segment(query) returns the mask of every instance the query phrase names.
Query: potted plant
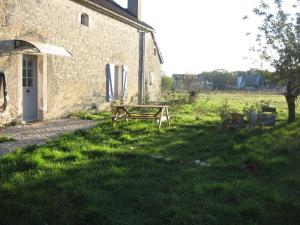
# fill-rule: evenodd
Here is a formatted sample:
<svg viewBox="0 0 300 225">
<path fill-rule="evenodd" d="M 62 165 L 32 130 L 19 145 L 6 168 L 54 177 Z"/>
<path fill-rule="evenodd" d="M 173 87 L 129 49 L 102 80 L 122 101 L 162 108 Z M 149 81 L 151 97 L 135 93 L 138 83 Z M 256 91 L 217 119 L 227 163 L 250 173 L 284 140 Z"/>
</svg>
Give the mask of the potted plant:
<svg viewBox="0 0 300 225">
<path fill-rule="evenodd" d="M 256 106 L 253 105 L 249 106 L 248 105 L 247 103 L 243 110 L 247 117 L 248 121 L 252 124 L 254 124 L 257 120 L 259 115 L 256 109 Z"/>
</svg>

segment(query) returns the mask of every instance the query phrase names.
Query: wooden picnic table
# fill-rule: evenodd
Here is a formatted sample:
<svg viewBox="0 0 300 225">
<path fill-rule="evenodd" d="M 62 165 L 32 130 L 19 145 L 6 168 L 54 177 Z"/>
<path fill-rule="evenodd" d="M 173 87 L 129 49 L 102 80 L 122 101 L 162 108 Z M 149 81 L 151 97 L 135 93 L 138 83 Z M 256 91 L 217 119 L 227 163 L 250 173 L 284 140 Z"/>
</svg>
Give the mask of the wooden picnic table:
<svg viewBox="0 0 300 225">
<path fill-rule="evenodd" d="M 161 127 L 161 125 L 164 120 L 168 121 L 167 122 L 170 127 L 170 123 L 169 106 L 167 105 L 114 105 L 113 108 L 113 113 L 112 117 L 113 125 L 114 127 L 118 120 L 122 120 L 122 119 L 127 121 L 130 119 L 139 119 L 146 120 L 150 119 L 157 120 L 159 125 L 159 130 Z M 139 110 L 136 112 L 132 112 L 128 109 L 132 109 Z"/>
</svg>

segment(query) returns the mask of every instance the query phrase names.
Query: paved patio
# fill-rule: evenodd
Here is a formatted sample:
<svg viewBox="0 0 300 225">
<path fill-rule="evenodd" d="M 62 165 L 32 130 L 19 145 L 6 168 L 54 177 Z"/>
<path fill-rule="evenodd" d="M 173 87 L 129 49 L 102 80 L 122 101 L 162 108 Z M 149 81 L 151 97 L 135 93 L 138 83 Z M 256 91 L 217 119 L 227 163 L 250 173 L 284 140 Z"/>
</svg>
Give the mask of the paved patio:
<svg viewBox="0 0 300 225">
<path fill-rule="evenodd" d="M 11 137 L 15 139 L 15 141 L 0 143 L 0 155 L 8 153 L 13 151 L 18 148 L 22 148 L 33 145 L 41 145 L 46 143 L 49 139 L 53 139 L 66 132 L 73 132 L 77 130 L 84 129 L 88 129 L 95 126 L 100 122 L 88 120 L 84 120 L 73 118 L 65 118 L 51 121 L 34 123 L 25 125 L 21 125 L 9 127 L 1 131 L 0 135 L 5 135 Z"/>
</svg>

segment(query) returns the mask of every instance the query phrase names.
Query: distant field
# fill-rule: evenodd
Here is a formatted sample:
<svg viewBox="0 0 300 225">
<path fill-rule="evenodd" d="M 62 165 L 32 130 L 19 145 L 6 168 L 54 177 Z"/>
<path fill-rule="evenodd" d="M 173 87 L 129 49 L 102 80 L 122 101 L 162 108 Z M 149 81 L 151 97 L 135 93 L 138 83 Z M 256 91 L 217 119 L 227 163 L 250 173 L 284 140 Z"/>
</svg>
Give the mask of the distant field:
<svg viewBox="0 0 300 225">
<path fill-rule="evenodd" d="M 101 121 L 98 127 L 86 131 L 80 131 L 74 134 L 66 134 L 58 139 L 40 147 L 31 147 L 0 157 L 0 224 L 7 225 L 99 225 L 161 225 L 298 225 L 300 212 L 300 112 L 297 108 L 298 120 L 293 124 L 287 124 L 287 109 L 284 97 L 272 95 L 225 93 L 201 93 L 196 102 L 172 107 L 171 112 L 173 116 L 172 126 L 168 129 L 165 124 L 162 130 L 158 131 L 156 122 L 132 121 L 117 124 L 116 128 L 112 129 L 109 113 L 102 113 L 94 115 L 80 113 L 82 117 Z M 234 112 L 243 112 L 243 107 L 266 102 L 277 109 L 278 122 L 275 129 L 263 129 L 257 128 L 233 130 L 221 130 L 219 112 L 226 103 Z"/>
<path fill-rule="evenodd" d="M 272 107 L 276 107 L 278 115 L 277 115 L 279 120 L 287 120 L 287 105 L 285 101 L 285 97 L 281 95 L 266 94 L 246 93 L 224 93 L 218 92 L 214 93 L 213 92 L 209 93 L 199 94 L 197 102 L 193 106 L 193 111 L 188 115 L 193 116 L 198 113 L 203 114 L 204 118 L 208 116 L 213 120 L 219 120 L 218 111 L 226 101 L 231 109 L 236 112 L 242 113 L 245 106 L 252 106 L 268 103 Z M 297 110 L 298 116 L 300 112 L 300 109 L 298 106 Z"/>
</svg>

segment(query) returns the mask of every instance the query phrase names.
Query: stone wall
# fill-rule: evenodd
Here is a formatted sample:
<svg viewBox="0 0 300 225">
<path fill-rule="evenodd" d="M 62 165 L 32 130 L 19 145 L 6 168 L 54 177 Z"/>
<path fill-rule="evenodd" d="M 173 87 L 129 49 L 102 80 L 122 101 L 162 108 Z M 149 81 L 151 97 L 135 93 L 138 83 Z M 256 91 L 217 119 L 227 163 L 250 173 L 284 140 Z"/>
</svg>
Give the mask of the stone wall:
<svg viewBox="0 0 300 225">
<path fill-rule="evenodd" d="M 4 8 L 4 4 L 2 0 L 0 0 L 0 29 L 1 27 L 6 25 L 5 15 Z"/>
<path fill-rule="evenodd" d="M 160 63 L 158 55 L 158 50 L 157 50 L 151 35 L 149 32 L 146 36 L 145 60 L 145 80 L 147 93 L 145 94 L 148 95 L 148 100 L 157 100 L 160 98 L 161 90 L 161 73 Z"/>
<path fill-rule="evenodd" d="M 6 124 L 12 121 L 13 120 L 20 120 L 20 115 L 18 112 L 18 108 L 16 108 L 17 104 L 19 100 L 18 91 L 18 79 L 16 79 L 15 74 L 18 74 L 18 67 L 14 65 L 16 64 L 13 62 L 16 62 L 18 57 L 16 56 L 18 55 L 14 55 L 9 57 L 8 56 L 2 57 L 0 57 L 0 70 L 4 70 L 6 75 L 8 90 L 8 104 L 6 110 L 2 112 L 0 112 L 0 126 L 4 124 Z"/>
<path fill-rule="evenodd" d="M 74 111 L 83 110 L 89 108 L 93 105 L 97 105 L 100 110 L 110 106 L 106 101 L 106 81 L 105 70 L 106 64 L 111 63 L 118 65 L 127 65 L 129 69 L 129 98 L 137 99 L 138 90 L 139 34 L 137 29 L 72 1 L 68 0 L 0 0 L 0 12 L 1 10 L 1 3 L 5 5 L 5 25 L 0 28 L 0 40 L 19 39 L 45 43 L 63 47 L 72 54 L 72 58 L 50 55 L 44 58 L 47 71 L 46 91 L 41 99 L 44 103 L 43 108 L 44 112 L 43 119 L 50 119 L 62 116 Z M 14 118 L 22 116 L 22 101 L 19 94 L 21 88 L 19 71 L 22 61 L 16 55 L 7 57 L 0 57 L 0 70 L 4 69 L 8 74 L 9 96 L 9 106 L 12 110 L 11 114 Z M 148 87 L 151 98 L 158 97 L 160 82 L 160 66 L 158 56 L 154 54 L 154 44 L 150 33 L 146 33 L 146 42 L 145 79 L 151 72 L 155 76 L 153 84 Z M 80 24 L 80 17 L 82 13 L 88 13 L 90 20 L 90 26 L 88 27 Z"/>
</svg>

